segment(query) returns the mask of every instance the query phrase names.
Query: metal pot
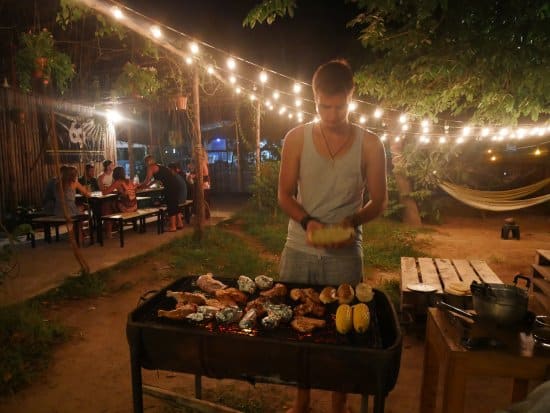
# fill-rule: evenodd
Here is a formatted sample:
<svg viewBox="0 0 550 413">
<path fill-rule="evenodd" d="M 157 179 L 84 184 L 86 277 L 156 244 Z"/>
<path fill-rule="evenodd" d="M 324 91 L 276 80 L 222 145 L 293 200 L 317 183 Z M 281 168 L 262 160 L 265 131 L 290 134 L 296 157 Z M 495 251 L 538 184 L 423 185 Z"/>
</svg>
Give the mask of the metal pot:
<svg viewBox="0 0 550 413">
<path fill-rule="evenodd" d="M 478 283 L 474 280 L 470 286 L 473 299 L 473 306 L 479 318 L 486 321 L 490 321 L 502 326 L 514 325 L 525 319 L 527 314 L 528 298 L 528 291 L 530 284 L 530 279 L 524 276 L 517 274 L 514 278 L 514 285 Z M 526 281 L 526 289 L 515 286 L 520 278 Z"/>
</svg>

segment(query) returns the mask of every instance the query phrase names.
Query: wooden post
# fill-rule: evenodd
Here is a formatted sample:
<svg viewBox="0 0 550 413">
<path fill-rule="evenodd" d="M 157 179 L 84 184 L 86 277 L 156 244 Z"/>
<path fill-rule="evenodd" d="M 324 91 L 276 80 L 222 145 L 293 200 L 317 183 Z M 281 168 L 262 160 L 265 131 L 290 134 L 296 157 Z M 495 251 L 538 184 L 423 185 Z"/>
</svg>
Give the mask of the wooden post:
<svg viewBox="0 0 550 413">
<path fill-rule="evenodd" d="M 260 133 L 261 111 L 261 104 L 259 98 L 256 102 L 256 124 L 255 122 L 256 130 L 256 175 L 259 176 L 260 172 L 261 155 L 260 146 Z"/>
<path fill-rule="evenodd" d="M 204 193 L 203 188 L 203 179 L 201 163 L 203 155 L 200 120 L 199 78 L 199 67 L 195 67 L 193 74 L 192 91 L 193 107 L 194 145 L 194 158 L 196 171 L 195 186 L 195 197 L 194 201 L 196 213 L 195 228 L 195 236 L 200 240 L 202 237 L 205 213 Z"/>
</svg>

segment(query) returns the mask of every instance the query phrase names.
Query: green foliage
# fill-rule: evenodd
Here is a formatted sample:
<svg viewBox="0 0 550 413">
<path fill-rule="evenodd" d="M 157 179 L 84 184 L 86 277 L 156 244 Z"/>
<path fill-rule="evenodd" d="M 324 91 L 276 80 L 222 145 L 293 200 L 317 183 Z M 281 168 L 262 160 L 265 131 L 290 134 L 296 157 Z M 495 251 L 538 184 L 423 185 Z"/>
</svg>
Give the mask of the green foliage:
<svg viewBox="0 0 550 413">
<path fill-rule="evenodd" d="M 159 79 L 156 67 L 143 67 L 128 61 L 124 66 L 121 73 L 117 78 L 115 84 L 115 90 L 121 95 L 148 98 L 152 98 L 157 96 L 158 91 L 162 88 L 163 82 Z"/>
<path fill-rule="evenodd" d="M 358 93 L 374 97 L 390 106 L 423 116 L 435 118 L 441 114 L 470 116 L 474 122 L 514 124 L 523 116 L 536 120 L 543 114 L 549 114 L 550 79 L 547 74 L 550 34 L 547 28 L 550 10 L 547 0 L 499 0 L 455 2 L 446 0 L 409 0 L 399 1 L 377 0 L 362 0 L 355 2 L 359 13 L 347 26 L 361 29 L 360 41 L 366 49 L 362 68 L 355 73 Z M 252 27 L 258 22 L 273 22 L 276 17 L 292 15 L 297 2 L 292 0 L 266 0 L 254 8 L 243 23 Z"/>
<path fill-rule="evenodd" d="M 75 70 L 70 58 L 67 54 L 59 51 L 55 48 L 55 42 L 53 36 L 48 30 L 45 29 L 37 33 L 27 32 L 20 35 L 19 47 L 17 51 L 16 60 L 16 66 L 18 74 L 19 84 L 22 90 L 29 92 L 32 90 L 32 78 L 38 76 L 44 81 L 48 81 L 52 79 L 57 90 L 62 94 L 67 90 L 69 83 L 75 75 Z M 42 63 L 36 60 L 42 58 Z"/>
<path fill-rule="evenodd" d="M 286 15 L 293 17 L 296 6 L 296 0 L 266 0 L 254 7 L 249 13 L 243 21 L 243 27 L 249 26 L 250 28 L 254 28 L 257 23 L 267 22 L 267 24 L 271 24 L 275 21 L 277 17 L 282 17 Z"/>
<path fill-rule="evenodd" d="M 265 161 L 260 164 L 260 173 L 256 176 L 253 184 L 251 185 L 252 197 L 258 209 L 266 212 L 273 216 L 277 215 L 279 211 L 277 192 L 278 190 L 278 180 L 280 165 L 280 161 Z"/>
<path fill-rule="evenodd" d="M 401 107 L 418 115 L 436 115 L 447 112 L 453 115 L 471 114 L 474 121 L 489 121 L 510 124 L 516 123 L 519 117 L 529 117 L 536 121 L 541 113 L 549 113 L 548 100 L 550 85 L 547 74 L 549 33 L 547 29 L 550 10 L 545 0 L 520 1 L 516 0 L 473 2 L 449 2 L 445 0 L 431 0 L 396 2 L 379 1 L 357 2 L 361 13 L 350 24 L 362 28 L 360 40 L 376 57 L 363 66 L 356 79 L 360 93 L 371 95 L 391 106 Z"/>
<path fill-rule="evenodd" d="M 56 322 L 44 319 L 37 303 L 31 303 L 10 307 L 0 308 L 0 396 L 12 394 L 26 385 L 39 373 L 45 370 L 51 358 L 51 348 L 66 338 L 66 330 Z"/>
<path fill-rule="evenodd" d="M 126 37 L 127 31 L 125 27 L 119 24 L 115 23 L 101 14 L 97 13 L 91 8 L 83 5 L 77 0 L 60 0 L 59 9 L 56 15 L 56 23 L 58 23 L 63 30 L 67 30 L 72 25 L 88 18 L 94 18 L 98 24 L 94 35 L 98 38 L 110 36 L 115 36 L 122 40 Z"/>
</svg>

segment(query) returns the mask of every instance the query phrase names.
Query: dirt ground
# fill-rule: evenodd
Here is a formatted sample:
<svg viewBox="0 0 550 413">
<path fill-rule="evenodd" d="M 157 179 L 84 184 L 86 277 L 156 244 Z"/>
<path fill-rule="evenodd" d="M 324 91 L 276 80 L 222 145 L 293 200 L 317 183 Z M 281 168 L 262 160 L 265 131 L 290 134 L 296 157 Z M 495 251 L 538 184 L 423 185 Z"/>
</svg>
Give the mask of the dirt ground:
<svg viewBox="0 0 550 413">
<path fill-rule="evenodd" d="M 132 408 L 129 355 L 125 332 L 127 315 L 133 309 L 144 292 L 162 287 L 167 284 L 169 271 L 161 257 L 153 257 L 145 265 L 125 270 L 118 274 L 110 287 L 112 292 L 96 299 L 72 301 L 50 309 L 49 318 L 59 320 L 73 329 L 72 338 L 56 349 L 50 369 L 31 386 L 12 397 L 0 400 L 0 413 L 31 412 L 42 413 L 65 413 L 130 412 Z M 495 213 L 489 217 L 474 216 L 448 219 L 442 226 L 430 226 L 431 231 L 421 236 L 431 244 L 427 251 L 431 257 L 484 259 L 504 281 L 510 281 L 517 272 L 530 274 L 530 265 L 533 261 L 536 249 L 550 249 L 550 216 L 515 215 L 521 227 L 521 240 L 500 240 L 500 229 L 504 215 Z M 423 337 L 417 332 L 405 332 L 401 368 L 397 384 L 386 400 L 386 413 L 405 413 L 418 412 L 423 353 Z M 251 385 L 241 381 L 203 379 L 204 395 L 207 399 L 223 393 L 236 394 L 244 400 L 262 400 L 265 412 L 283 412 L 292 400 L 293 389 L 282 385 Z M 488 378 L 467 381 L 466 411 L 473 413 L 487 413 L 508 405 L 511 392 L 511 380 Z M 188 396 L 193 396 L 194 376 L 163 371 L 143 371 L 144 383 L 176 391 Z M 329 392 L 313 391 L 313 413 L 329 412 Z M 145 412 L 169 412 L 163 403 L 145 396 Z M 359 412 L 360 398 L 356 395 L 350 395 L 350 406 L 354 413 Z M 374 274 L 380 278 L 398 274 Z"/>
</svg>

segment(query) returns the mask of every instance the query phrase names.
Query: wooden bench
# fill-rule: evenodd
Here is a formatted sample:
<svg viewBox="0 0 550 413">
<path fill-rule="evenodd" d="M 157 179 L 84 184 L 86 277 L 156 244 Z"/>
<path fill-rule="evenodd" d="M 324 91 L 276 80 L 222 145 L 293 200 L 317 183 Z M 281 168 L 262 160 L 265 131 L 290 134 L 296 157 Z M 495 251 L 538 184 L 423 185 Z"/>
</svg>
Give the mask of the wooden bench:
<svg viewBox="0 0 550 413">
<path fill-rule="evenodd" d="M 51 227 L 55 227 L 55 238 L 57 243 L 59 240 L 59 227 L 68 223 L 64 217 L 52 216 L 41 216 L 39 217 L 32 218 L 31 223 L 34 229 L 36 226 L 44 228 L 44 239 L 47 243 L 51 243 Z M 81 232 L 80 228 L 84 221 L 88 221 L 90 225 L 91 217 L 88 215 L 81 215 L 70 218 L 70 222 L 72 222 L 74 227 L 72 232 L 76 234 L 75 239 L 79 247 L 81 242 L 80 237 Z M 35 233 L 30 234 L 32 248 L 35 248 L 36 244 L 35 237 Z M 90 227 L 90 245 L 94 243 L 93 232 Z"/>
<path fill-rule="evenodd" d="M 118 223 L 118 230 L 120 242 L 120 247 L 124 247 L 124 224 L 131 222 L 136 230 L 139 225 L 139 232 L 142 233 L 146 231 L 146 218 L 151 217 L 156 217 L 157 229 L 157 233 L 160 234 L 163 232 L 163 225 L 162 221 L 163 213 L 160 208 L 147 208 L 143 209 L 139 209 L 134 212 L 119 213 L 101 216 L 100 223 L 100 227 L 98 232 L 99 242 L 102 247 L 103 245 L 103 221 L 110 221 Z"/>
<path fill-rule="evenodd" d="M 185 222 L 190 225 L 190 221 L 193 210 L 193 200 L 188 199 L 188 200 L 178 204 L 178 210 L 183 214 Z M 168 207 L 164 204 L 160 206 L 160 209 L 162 209 L 164 217 L 165 218 L 167 208 Z"/>
<path fill-rule="evenodd" d="M 502 281 L 492 270 L 484 260 L 448 259 L 424 257 L 419 258 L 409 257 L 401 257 L 401 284 L 400 288 L 401 294 L 401 312 L 407 309 L 412 309 L 415 314 L 420 314 L 425 313 L 429 304 L 427 294 L 425 294 L 410 290 L 407 286 L 411 284 L 419 283 L 428 284 L 435 288 L 436 299 L 441 299 L 444 293 L 445 286 L 452 282 L 462 281 L 470 285 L 472 281 L 491 283 L 502 283 Z"/>
</svg>

